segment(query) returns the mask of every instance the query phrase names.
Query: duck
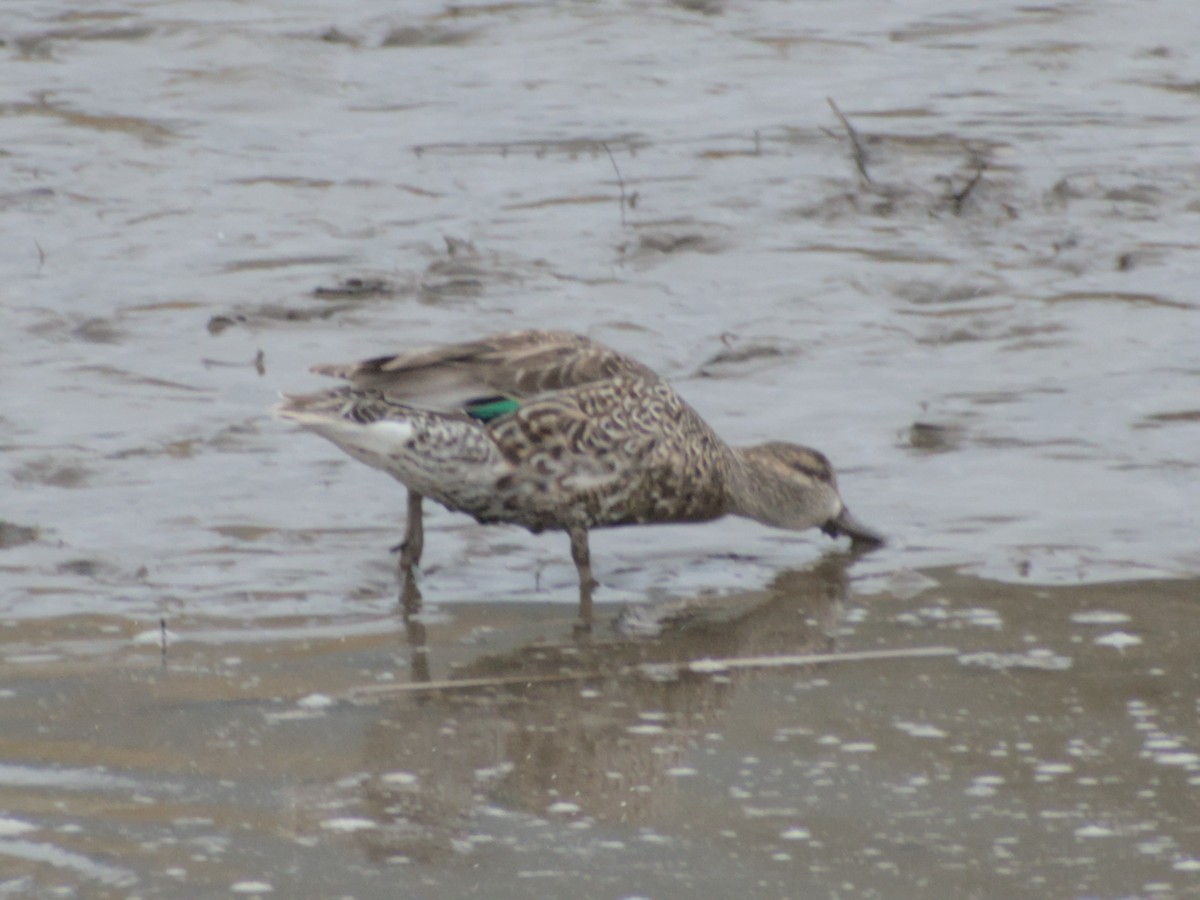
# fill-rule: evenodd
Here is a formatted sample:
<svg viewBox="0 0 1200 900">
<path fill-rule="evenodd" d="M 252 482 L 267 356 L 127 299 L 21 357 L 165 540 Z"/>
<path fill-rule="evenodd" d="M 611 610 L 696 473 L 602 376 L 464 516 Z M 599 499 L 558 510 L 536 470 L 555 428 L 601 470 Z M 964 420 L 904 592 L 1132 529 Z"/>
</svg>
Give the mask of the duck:
<svg viewBox="0 0 1200 900">
<path fill-rule="evenodd" d="M 849 537 L 852 552 L 881 546 L 884 537 L 852 516 L 840 493 L 832 465 L 821 451 L 778 440 L 746 446 L 729 446 L 667 382 L 640 361 L 574 332 L 536 329 L 507 332 L 464 343 L 422 348 L 348 364 L 316 364 L 311 371 L 345 381 L 343 385 L 311 394 L 284 395 L 275 414 L 329 440 L 352 457 L 388 474 L 407 487 L 407 518 L 400 550 L 400 571 L 410 578 L 420 563 L 424 545 L 423 503 L 426 498 L 483 524 L 510 523 L 534 532 L 565 531 L 579 582 L 579 622 L 591 627 L 593 595 L 598 585 L 591 566 L 588 534 L 592 529 L 635 525 L 708 522 L 731 514 L 792 532 L 816 528 L 833 538 Z"/>
</svg>

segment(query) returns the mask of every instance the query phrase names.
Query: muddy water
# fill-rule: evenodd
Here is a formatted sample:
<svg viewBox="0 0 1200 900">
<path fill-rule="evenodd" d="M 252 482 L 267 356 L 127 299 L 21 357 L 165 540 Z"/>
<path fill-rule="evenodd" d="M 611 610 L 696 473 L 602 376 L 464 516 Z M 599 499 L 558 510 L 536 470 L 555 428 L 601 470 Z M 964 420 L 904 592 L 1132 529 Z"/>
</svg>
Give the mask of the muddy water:
<svg viewBox="0 0 1200 900">
<path fill-rule="evenodd" d="M 1174 896 L 1200 891 L 1200 741 L 1192 628 L 1200 569 L 1200 354 L 1196 343 L 1199 126 L 1192 3 L 1003 5 L 962 4 L 521 4 L 137 3 L 101 10 L 51 1 L 7 11 L 1 38 L 0 288 L 0 893 L 424 896 Z M 267 418 L 277 391 L 314 387 L 308 364 L 544 323 L 584 331 L 645 358 L 734 441 L 797 438 L 829 453 L 857 516 L 893 536 L 885 550 L 851 561 L 822 541 L 735 523 L 597 534 L 592 552 L 609 614 L 638 609 L 582 646 L 569 639 L 575 578 L 564 541 L 431 515 L 419 613 L 400 612 L 389 546 L 398 539 L 403 497 L 388 481 Z M 947 646 L 953 654 L 782 670 L 682 675 L 662 665 L 699 657 Z M 364 690 L 464 676 L 501 682 L 472 692 Z"/>
<path fill-rule="evenodd" d="M 401 631 L 393 616 L 263 622 L 270 635 L 213 618 L 184 618 L 165 654 L 119 619 L 59 619 L 11 626 L 5 633 L 0 839 L 8 889 L 20 894 L 61 887 L 97 895 L 221 895 L 229 891 L 287 896 L 876 896 L 1183 896 L 1200 887 L 1195 791 L 1200 784 L 1197 672 L 1190 632 L 1197 583 L 1177 580 L 1029 590 L 938 570 L 909 598 L 856 598 L 848 592 L 848 558 L 834 555 L 810 570 L 781 572 L 766 591 L 725 596 L 674 618 L 653 638 L 604 637 L 579 645 L 560 641 L 569 620 L 557 604 L 454 604 Z M 831 648 L 953 648 L 953 654 L 712 675 L 678 671 L 688 660 L 822 652 Z M 406 691 L 433 678 L 486 682 L 468 690 Z"/>
</svg>

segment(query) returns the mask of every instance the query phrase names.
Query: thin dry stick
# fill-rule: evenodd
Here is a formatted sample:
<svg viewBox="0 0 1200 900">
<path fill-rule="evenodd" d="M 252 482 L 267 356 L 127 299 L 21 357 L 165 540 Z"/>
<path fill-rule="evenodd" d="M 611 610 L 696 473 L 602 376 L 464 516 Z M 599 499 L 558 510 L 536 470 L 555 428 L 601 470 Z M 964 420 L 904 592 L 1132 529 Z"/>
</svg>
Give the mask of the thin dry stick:
<svg viewBox="0 0 1200 900">
<path fill-rule="evenodd" d="M 532 684 L 571 681 L 582 681 L 602 678 L 607 676 L 599 673 L 576 672 L 548 675 L 520 675 L 455 679 L 366 686 L 351 689 L 347 695 L 352 699 L 359 699 L 397 693 L 412 693 Z"/>
<path fill-rule="evenodd" d="M 600 141 L 600 145 L 605 151 L 616 174 L 620 191 L 620 210 L 621 222 L 623 229 L 626 225 L 626 217 L 625 210 L 627 201 L 624 181 L 614 156 L 606 142 Z"/>
<path fill-rule="evenodd" d="M 967 198 L 979 183 L 988 166 L 986 162 L 980 162 L 973 176 L 962 189 L 952 195 L 954 210 L 955 214 L 960 214 Z"/>
<path fill-rule="evenodd" d="M 866 661 L 892 659 L 900 659 L 956 655 L 958 649 L 944 646 L 838 653 L 766 656 L 722 659 L 708 659 L 694 660 L 677 668 L 699 674 L 709 674 L 732 670 L 774 668 L 836 662 Z"/>
<path fill-rule="evenodd" d="M 873 183 L 866 169 L 866 151 L 857 132 L 840 110 L 832 98 L 827 97 L 827 102 L 847 133 L 852 145 L 852 155 L 857 168 L 863 178 L 868 184 Z"/>
<path fill-rule="evenodd" d="M 349 691 L 350 699 L 362 699 L 384 695 L 543 683 L 596 680 L 615 676 L 648 675 L 659 677 L 664 673 L 716 674 L 733 670 L 764 669 L 830 663 L 931 657 L 957 655 L 959 650 L 951 647 L 936 646 L 932 647 L 838 653 L 787 655 L 695 660 L 679 664 L 650 664 L 622 667 L 611 672 L 581 672 L 540 675 L 518 675 L 365 686 Z"/>
</svg>

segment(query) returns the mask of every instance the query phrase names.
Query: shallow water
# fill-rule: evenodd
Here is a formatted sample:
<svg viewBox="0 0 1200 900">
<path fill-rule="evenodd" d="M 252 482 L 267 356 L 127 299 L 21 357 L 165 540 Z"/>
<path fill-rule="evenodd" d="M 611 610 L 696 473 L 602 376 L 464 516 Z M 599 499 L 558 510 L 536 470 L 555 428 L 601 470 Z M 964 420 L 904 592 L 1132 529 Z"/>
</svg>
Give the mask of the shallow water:
<svg viewBox="0 0 1200 900">
<path fill-rule="evenodd" d="M 0 431 L 5 458 L 0 561 L 0 893 L 297 892 L 427 896 L 690 895 L 700 888 L 767 896 L 1177 895 L 1200 889 L 1197 670 L 1186 642 L 1200 574 L 1196 309 L 1199 119 L 1190 2 L 975 6 L 967 4 L 405 4 L 135 2 L 103 12 L 55 1 L 9 10 L 0 48 L 0 113 L 6 181 L 0 192 Z M 607 608 L 697 606 L 699 624 L 640 639 L 603 627 L 589 647 L 569 641 L 576 581 L 564 538 L 482 528 L 442 511 L 431 514 L 422 586 L 430 610 L 407 622 L 397 609 L 394 563 L 403 492 L 326 444 L 269 420 L 277 391 L 315 387 L 307 365 L 535 324 L 581 329 L 659 368 L 733 442 L 796 438 L 828 453 L 857 516 L 893 538 L 886 549 L 850 563 L 825 541 L 736 522 L 596 534 L 592 553 Z M 957 655 L 656 683 L 621 668 L 647 659 L 950 645 Z M 539 682 L 499 694 L 342 699 L 360 685 L 538 670 L 598 671 L 595 682 Z M 839 111 L 859 138 L 864 178 Z M 175 637 L 161 660 L 160 619 Z"/>
<path fill-rule="evenodd" d="M 1190 633 L 1197 581 L 1153 581 L 1030 590 L 936 569 L 908 598 L 860 598 L 849 592 L 847 557 L 833 555 L 811 570 L 782 572 L 765 591 L 728 595 L 668 624 L 657 637 L 604 636 L 579 645 L 560 641 L 570 621 L 555 603 L 449 604 L 402 632 L 391 615 L 267 622 L 271 637 L 205 615 L 181 619 L 165 652 L 121 619 L 67 617 L 6 628 L 0 778 L 0 850 L 10 891 L 88 888 L 89 893 L 206 896 L 234 892 L 296 896 L 733 896 L 1185 896 L 1200 887 L 1195 791 L 1200 785 L 1197 673 Z M 840 648 L 954 648 L 950 655 L 709 674 L 678 672 L 679 662 L 822 652 Z M 468 690 L 404 690 L 450 677 L 488 682 Z"/>
</svg>

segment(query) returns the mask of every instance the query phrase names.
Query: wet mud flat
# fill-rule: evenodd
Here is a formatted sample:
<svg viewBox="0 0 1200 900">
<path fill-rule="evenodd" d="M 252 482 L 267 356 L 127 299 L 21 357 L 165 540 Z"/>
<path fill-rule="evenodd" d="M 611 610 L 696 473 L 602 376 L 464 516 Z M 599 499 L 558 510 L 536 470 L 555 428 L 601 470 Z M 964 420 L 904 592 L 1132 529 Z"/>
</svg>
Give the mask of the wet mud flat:
<svg viewBox="0 0 1200 900">
<path fill-rule="evenodd" d="M 561 604 L 459 604 L 404 614 L 244 623 L 196 617 L 174 620 L 164 655 L 155 629 L 104 618 L 6 622 L 0 628 L 0 888 L 6 896 L 325 896 L 372 897 L 1003 896 L 1188 896 L 1200 889 L 1198 672 L 1189 636 L 1197 582 L 1148 582 L 1033 589 L 989 582 L 943 570 L 914 574 L 906 596 L 855 594 L 848 579 L 848 558 L 834 554 L 809 569 L 781 573 L 767 588 L 700 605 L 657 607 L 579 641 Z M 882 649 L 951 648 L 948 654 L 731 671 L 713 660 Z"/>
<path fill-rule="evenodd" d="M 1192 0 L 1126 4 L 453 3 L 131 3 L 105 10 L 50 0 L 13 6 L 0 29 L 0 120 L 3 124 L 0 266 L 0 896 L 696 897 L 1174 897 L 1200 894 L 1200 735 L 1194 625 L 1200 575 L 1196 310 L 1200 225 L 1197 99 Z M 404 497 L 394 483 L 269 420 L 278 391 L 306 391 L 307 367 L 538 325 L 580 330 L 652 365 L 731 442 L 796 439 L 828 453 L 855 514 L 889 535 L 888 547 L 853 561 L 812 540 L 735 522 L 596 535 L 597 599 L 623 626 L 572 639 L 574 575 L 562 537 L 484 528 L 432 510 L 419 610 L 401 611 L 391 588 Z M 704 660 L 929 649 L 948 654 L 725 670 Z"/>
</svg>

